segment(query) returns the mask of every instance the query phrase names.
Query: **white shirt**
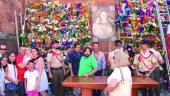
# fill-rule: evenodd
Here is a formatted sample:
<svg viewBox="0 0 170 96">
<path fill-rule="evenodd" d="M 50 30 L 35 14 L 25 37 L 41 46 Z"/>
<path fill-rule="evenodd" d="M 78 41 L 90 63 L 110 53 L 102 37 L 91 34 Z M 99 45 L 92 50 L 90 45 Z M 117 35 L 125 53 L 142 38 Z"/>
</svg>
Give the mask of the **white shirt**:
<svg viewBox="0 0 170 96">
<path fill-rule="evenodd" d="M 160 53 L 153 48 L 148 49 L 153 52 L 155 56 L 158 61 L 156 67 L 160 66 L 159 65 L 159 61 L 163 61 L 163 59 Z"/>
<path fill-rule="evenodd" d="M 16 66 L 12 64 L 8 64 L 7 66 L 8 70 L 8 73 L 7 73 L 13 80 L 17 80 L 18 73 L 17 72 Z M 5 78 L 5 83 L 10 83 L 12 81 L 10 81 L 6 79 Z"/>
<path fill-rule="evenodd" d="M 24 78 L 27 79 L 27 86 L 26 84 L 27 87 L 27 91 L 33 91 L 34 89 L 33 88 L 35 87 L 37 78 L 38 78 L 38 72 L 39 71 L 35 70 L 31 72 L 30 71 L 26 71 L 24 75 Z"/>
<path fill-rule="evenodd" d="M 131 72 L 129 68 L 127 67 L 121 67 L 119 68 L 115 68 L 111 75 L 109 76 L 107 80 L 107 84 L 110 84 L 113 79 L 116 79 L 117 83 L 118 81 L 118 86 L 115 87 L 117 88 L 113 88 L 115 89 L 109 92 L 109 96 L 131 96 L 132 82 Z"/>
<path fill-rule="evenodd" d="M 111 75 L 109 76 L 107 81 L 108 84 L 111 82 L 112 79 L 116 79 L 117 80 L 117 82 L 119 82 L 124 79 L 124 80 L 127 80 L 127 81 L 132 81 L 131 72 L 130 69 L 128 67 L 120 67 L 120 68 L 115 68 Z M 121 74 L 120 69 L 121 69 L 122 72 L 122 74 Z M 122 78 L 123 75 L 123 78 Z M 121 76 L 122 75 L 122 76 Z"/>
<path fill-rule="evenodd" d="M 155 65 L 153 65 L 157 63 L 157 58 L 156 60 L 155 54 L 150 53 L 148 49 L 145 53 L 141 51 L 141 52 L 134 57 L 134 64 L 137 64 L 138 68 L 139 71 L 144 72 L 151 70 Z"/>
</svg>

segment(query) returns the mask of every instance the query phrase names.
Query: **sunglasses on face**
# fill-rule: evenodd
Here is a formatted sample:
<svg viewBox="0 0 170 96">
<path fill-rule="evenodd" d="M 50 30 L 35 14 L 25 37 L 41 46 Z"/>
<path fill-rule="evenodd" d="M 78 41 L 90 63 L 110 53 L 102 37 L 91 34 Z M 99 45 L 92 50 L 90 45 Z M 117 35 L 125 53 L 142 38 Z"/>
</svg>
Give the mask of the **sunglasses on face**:
<svg viewBox="0 0 170 96">
<path fill-rule="evenodd" d="M 0 48 L 2 50 L 8 50 L 5 48 Z"/>
</svg>

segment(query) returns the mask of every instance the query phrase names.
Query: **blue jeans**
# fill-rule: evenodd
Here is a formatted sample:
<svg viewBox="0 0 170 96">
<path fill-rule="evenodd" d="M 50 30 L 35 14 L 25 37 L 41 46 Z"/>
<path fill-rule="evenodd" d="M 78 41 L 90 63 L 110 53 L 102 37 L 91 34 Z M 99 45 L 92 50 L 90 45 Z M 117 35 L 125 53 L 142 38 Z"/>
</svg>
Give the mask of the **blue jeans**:
<svg viewBox="0 0 170 96">
<path fill-rule="evenodd" d="M 17 93 L 17 89 L 9 89 L 7 86 L 7 84 L 5 84 L 5 96 L 18 96 Z M 1 95 L 0 94 L 0 96 L 1 96 Z"/>
<path fill-rule="evenodd" d="M 18 95 L 21 96 L 26 96 L 25 91 L 24 81 L 20 82 L 19 81 L 18 88 Z"/>
<path fill-rule="evenodd" d="M 5 96 L 18 96 L 16 92 L 16 90 L 5 90 Z"/>
</svg>

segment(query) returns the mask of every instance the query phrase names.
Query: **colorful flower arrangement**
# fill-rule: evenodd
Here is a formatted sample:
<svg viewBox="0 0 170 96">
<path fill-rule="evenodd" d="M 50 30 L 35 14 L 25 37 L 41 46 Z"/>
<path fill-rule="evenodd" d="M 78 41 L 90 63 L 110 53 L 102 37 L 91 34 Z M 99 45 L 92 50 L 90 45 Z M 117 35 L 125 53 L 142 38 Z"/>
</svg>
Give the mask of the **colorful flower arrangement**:
<svg viewBox="0 0 170 96">
<path fill-rule="evenodd" d="M 147 39 L 155 41 L 158 45 L 158 49 L 161 49 L 160 34 L 159 30 L 158 21 L 156 13 L 156 5 L 154 0 L 118 0 L 118 3 L 116 7 L 117 13 L 117 19 L 115 22 L 116 25 L 119 31 L 120 35 L 120 39 L 125 41 L 126 44 L 130 44 L 134 47 L 134 51 L 139 52 L 138 45 L 142 39 Z"/>
<path fill-rule="evenodd" d="M 59 40 L 63 47 L 66 49 L 72 46 L 75 42 L 80 41 L 82 45 L 89 42 L 91 37 L 90 38 L 89 19 L 89 5 L 87 4 L 78 3 L 70 4 L 72 3 L 65 4 L 61 4 L 54 2 L 37 2 L 33 3 L 28 3 L 26 6 L 26 19 L 25 17 L 26 25 L 26 29 L 27 29 L 25 33 L 23 31 L 20 35 L 20 37 L 23 43 L 23 45 L 29 46 L 35 48 L 35 47 L 42 48 L 49 48 L 52 40 L 55 39 Z"/>
</svg>

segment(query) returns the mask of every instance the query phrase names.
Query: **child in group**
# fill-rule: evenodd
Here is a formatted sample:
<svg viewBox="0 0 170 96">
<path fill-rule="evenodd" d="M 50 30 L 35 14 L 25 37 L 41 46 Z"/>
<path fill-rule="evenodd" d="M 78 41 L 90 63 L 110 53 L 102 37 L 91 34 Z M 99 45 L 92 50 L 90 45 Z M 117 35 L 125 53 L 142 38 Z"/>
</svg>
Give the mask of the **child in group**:
<svg viewBox="0 0 170 96">
<path fill-rule="evenodd" d="M 26 54 L 24 56 L 22 63 L 24 64 L 28 64 L 28 63 L 31 58 L 31 49 L 30 48 L 26 48 Z"/>
<path fill-rule="evenodd" d="M 38 79 L 38 71 L 34 69 L 34 63 L 31 61 L 29 61 L 27 65 L 28 69 L 27 67 L 27 70 L 24 75 L 25 81 L 25 86 L 26 84 L 25 88 L 27 95 L 28 96 L 38 96 L 38 90 L 37 92 L 38 83 L 37 85 Z"/>
</svg>

